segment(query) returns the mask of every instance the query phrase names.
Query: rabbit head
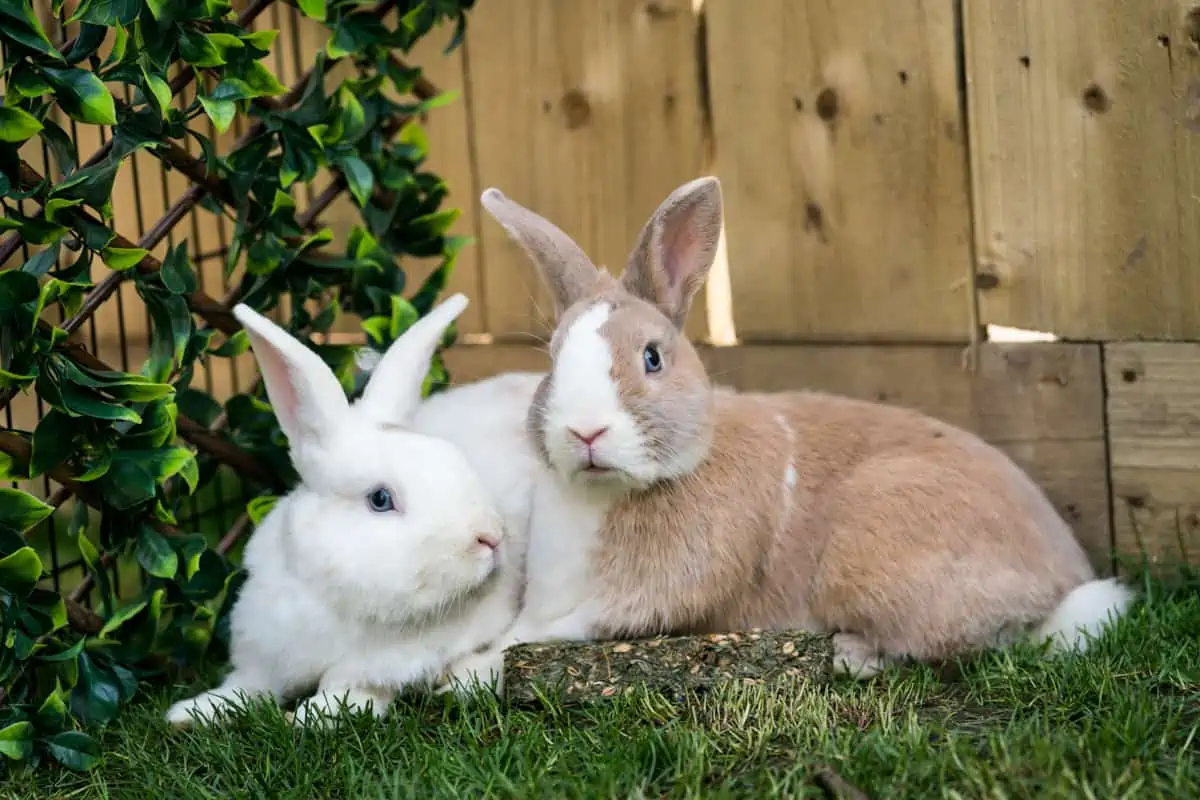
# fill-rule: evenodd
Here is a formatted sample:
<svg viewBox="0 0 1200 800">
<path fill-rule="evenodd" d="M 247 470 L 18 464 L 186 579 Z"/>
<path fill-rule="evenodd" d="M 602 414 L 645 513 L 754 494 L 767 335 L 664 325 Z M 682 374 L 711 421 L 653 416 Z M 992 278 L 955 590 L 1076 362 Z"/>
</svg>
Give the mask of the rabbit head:
<svg viewBox="0 0 1200 800">
<path fill-rule="evenodd" d="M 282 561 L 342 614 L 392 623 L 432 615 L 480 588 L 498 570 L 504 531 L 490 496 L 460 450 L 445 440 L 412 432 L 407 423 L 421 401 L 421 389 L 433 354 L 446 329 L 468 304 L 465 296 L 457 293 L 434 308 L 397 339 L 381 358 L 361 397 L 352 406 L 333 372 L 312 349 L 246 305 L 238 305 L 233 312 L 247 332 L 271 404 L 289 444 L 289 454 L 301 481 L 286 498 Z"/>
<path fill-rule="evenodd" d="M 691 473 L 703 460 L 711 447 L 714 419 L 710 383 L 699 356 L 682 330 L 693 299 L 704 283 L 716 253 L 722 219 L 722 198 L 718 179 L 705 176 L 672 191 L 645 224 L 619 279 L 596 267 L 578 245 L 558 227 L 490 187 L 482 194 L 482 205 L 533 260 L 554 298 L 556 325 L 550 344 L 552 367 L 537 391 L 528 416 L 529 430 L 548 465 L 572 481 L 640 488 Z"/>
</svg>

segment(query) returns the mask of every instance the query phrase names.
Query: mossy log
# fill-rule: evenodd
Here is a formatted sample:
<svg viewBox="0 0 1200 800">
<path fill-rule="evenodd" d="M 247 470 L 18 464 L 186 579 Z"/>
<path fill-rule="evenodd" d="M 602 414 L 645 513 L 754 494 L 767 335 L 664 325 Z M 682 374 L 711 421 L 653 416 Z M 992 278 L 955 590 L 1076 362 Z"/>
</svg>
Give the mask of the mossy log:
<svg viewBox="0 0 1200 800">
<path fill-rule="evenodd" d="M 552 642 L 515 645 L 505 652 L 504 696 L 512 704 L 536 703 L 541 696 L 571 703 L 615 696 L 641 687 L 673 698 L 726 683 L 763 684 L 792 681 L 828 681 L 832 663 L 831 637 L 807 632 L 754 630 L 745 632 L 598 642 Z"/>
</svg>

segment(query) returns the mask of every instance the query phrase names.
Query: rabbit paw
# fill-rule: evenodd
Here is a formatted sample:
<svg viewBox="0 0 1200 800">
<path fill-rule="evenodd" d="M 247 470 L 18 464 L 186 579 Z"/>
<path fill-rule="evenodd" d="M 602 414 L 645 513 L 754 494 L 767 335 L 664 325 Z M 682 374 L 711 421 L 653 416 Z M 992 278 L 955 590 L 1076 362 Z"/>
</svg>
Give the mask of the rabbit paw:
<svg viewBox="0 0 1200 800">
<path fill-rule="evenodd" d="M 236 709 L 236 698 L 222 692 L 214 690 L 204 692 L 194 697 L 174 703 L 166 713 L 166 720 L 175 727 L 188 727 L 195 723 L 203 725 L 212 724 L 222 714 Z"/>
<path fill-rule="evenodd" d="M 480 653 L 474 653 L 460 659 L 451 666 L 443 681 L 435 690 L 435 694 L 441 694 L 452 691 L 459 696 L 469 696 L 481 689 L 500 694 L 503 689 L 503 671 L 504 667 L 503 652 L 490 649 Z"/>
<path fill-rule="evenodd" d="M 297 724 L 306 726 L 325 727 L 331 726 L 337 716 L 344 711 L 353 712 L 369 711 L 378 719 L 386 714 L 392 698 L 390 694 L 378 690 L 338 688 L 336 689 L 324 689 L 299 704 L 293 714 L 287 715 L 288 720 Z"/>
<path fill-rule="evenodd" d="M 876 676 L 887 666 L 888 660 L 862 636 L 849 633 L 838 633 L 833 635 L 833 665 L 835 673 L 844 674 L 858 680 L 864 680 Z"/>
</svg>

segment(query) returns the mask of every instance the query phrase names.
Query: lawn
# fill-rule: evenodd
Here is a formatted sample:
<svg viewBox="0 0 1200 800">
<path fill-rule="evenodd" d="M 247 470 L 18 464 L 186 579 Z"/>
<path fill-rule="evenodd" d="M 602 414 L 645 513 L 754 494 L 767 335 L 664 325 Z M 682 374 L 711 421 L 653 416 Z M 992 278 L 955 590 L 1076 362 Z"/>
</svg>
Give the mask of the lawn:
<svg viewBox="0 0 1200 800">
<path fill-rule="evenodd" d="M 386 722 L 350 716 L 328 731 L 293 729 L 275 708 L 253 706 L 217 730 L 171 731 L 159 716 L 168 702 L 192 689 L 155 690 L 101 735 L 107 760 L 92 773 L 78 774 L 51 768 L 13 779 L 1 793 L 13 797 L 211 798 L 574 797 L 692 797 L 837 796 L 837 778 L 876 798 L 983 797 L 1200 798 L 1200 582 L 1144 583 L 1145 601 L 1088 655 L 1045 662 L 1029 651 L 994 653 L 952 670 L 904 667 L 863 685 L 846 681 L 771 689 L 738 685 L 677 704 L 644 692 L 585 707 L 502 709 L 493 702 L 467 708 L 441 697 L 401 704 Z"/>
</svg>

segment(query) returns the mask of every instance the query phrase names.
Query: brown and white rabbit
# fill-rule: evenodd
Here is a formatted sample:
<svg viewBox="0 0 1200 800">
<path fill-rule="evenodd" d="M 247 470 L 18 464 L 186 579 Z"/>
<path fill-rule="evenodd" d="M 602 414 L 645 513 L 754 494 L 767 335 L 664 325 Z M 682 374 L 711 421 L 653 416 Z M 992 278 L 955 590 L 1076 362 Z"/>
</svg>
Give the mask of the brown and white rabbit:
<svg viewBox="0 0 1200 800">
<path fill-rule="evenodd" d="M 914 411 L 816 392 L 742 393 L 712 385 L 698 355 L 681 330 L 691 302 L 704 282 L 717 246 L 723 208 L 719 182 L 710 176 L 687 183 L 670 194 L 646 225 L 619 280 L 597 268 L 564 231 L 493 189 L 483 192 L 482 205 L 530 255 L 552 291 L 558 321 L 550 343 L 552 367 L 533 394 L 527 421 L 534 446 L 547 466 L 535 479 L 524 609 L 505 641 L 641 636 L 659 633 L 795 628 L 833 633 L 838 670 L 867 678 L 893 659 L 941 660 L 1027 636 L 1079 649 L 1128 607 L 1133 594 L 1115 579 L 1098 580 L 1077 540 L 1039 488 L 1007 456 L 970 433 Z"/>
</svg>

